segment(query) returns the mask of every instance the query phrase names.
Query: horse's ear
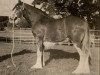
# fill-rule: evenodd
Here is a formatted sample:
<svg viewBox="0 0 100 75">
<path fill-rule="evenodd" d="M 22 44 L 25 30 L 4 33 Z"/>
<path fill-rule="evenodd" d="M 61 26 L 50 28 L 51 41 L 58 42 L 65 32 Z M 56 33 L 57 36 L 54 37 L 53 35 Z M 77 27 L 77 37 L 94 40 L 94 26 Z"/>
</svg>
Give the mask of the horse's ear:
<svg viewBox="0 0 100 75">
<path fill-rule="evenodd" d="M 18 3 L 21 3 L 23 1 L 19 0 L 18 1 Z"/>
<path fill-rule="evenodd" d="M 23 7 L 25 7 L 23 2 L 22 10 L 26 9 Z"/>
</svg>

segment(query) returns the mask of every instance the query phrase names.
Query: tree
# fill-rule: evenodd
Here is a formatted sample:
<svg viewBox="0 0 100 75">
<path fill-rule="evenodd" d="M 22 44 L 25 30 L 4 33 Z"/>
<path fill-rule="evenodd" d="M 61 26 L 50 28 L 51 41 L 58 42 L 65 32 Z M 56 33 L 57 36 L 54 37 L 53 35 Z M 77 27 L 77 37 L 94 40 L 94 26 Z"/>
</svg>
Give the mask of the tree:
<svg viewBox="0 0 100 75">
<path fill-rule="evenodd" d="M 47 11 L 50 16 L 57 15 L 61 15 L 62 17 L 66 17 L 71 14 L 72 15 L 80 17 L 85 19 L 89 24 L 92 29 L 94 26 L 94 24 L 97 18 L 100 17 L 100 8 L 99 3 L 100 5 L 99 1 L 95 0 L 34 0 L 32 4 L 35 6 L 37 5 L 41 5 L 41 8 L 40 9 L 45 11 L 46 13 Z"/>
</svg>

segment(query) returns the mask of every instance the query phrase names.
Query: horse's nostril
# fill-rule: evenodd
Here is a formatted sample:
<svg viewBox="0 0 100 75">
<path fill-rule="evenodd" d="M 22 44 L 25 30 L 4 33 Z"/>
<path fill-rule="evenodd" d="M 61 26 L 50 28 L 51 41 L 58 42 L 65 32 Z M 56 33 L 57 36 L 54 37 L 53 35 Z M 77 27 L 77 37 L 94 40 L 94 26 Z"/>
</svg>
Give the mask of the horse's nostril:
<svg viewBox="0 0 100 75">
<path fill-rule="evenodd" d="M 16 17 L 13 19 L 16 20 L 18 18 Z"/>
<path fill-rule="evenodd" d="M 9 17 L 9 21 L 12 21 L 12 19 L 13 18 Z"/>
</svg>

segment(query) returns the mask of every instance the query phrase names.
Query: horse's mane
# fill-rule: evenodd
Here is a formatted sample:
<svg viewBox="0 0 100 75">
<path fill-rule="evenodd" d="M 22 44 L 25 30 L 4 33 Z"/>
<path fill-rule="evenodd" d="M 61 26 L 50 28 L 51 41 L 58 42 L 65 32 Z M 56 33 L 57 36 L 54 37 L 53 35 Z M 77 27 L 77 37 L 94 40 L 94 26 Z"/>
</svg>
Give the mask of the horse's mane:
<svg viewBox="0 0 100 75">
<path fill-rule="evenodd" d="M 32 10 L 32 12 L 36 13 L 38 15 L 47 16 L 45 17 L 51 18 L 53 17 L 51 17 L 45 12 L 40 9 L 39 9 L 32 5 L 30 5 L 26 3 L 22 2 L 21 3 L 17 3 L 12 10 L 13 10 L 18 6 L 23 5 L 23 3 L 24 3 L 24 5 L 28 8 L 26 9 L 30 8 L 28 9 Z"/>
<path fill-rule="evenodd" d="M 24 3 L 27 7 L 32 9 L 33 10 L 35 11 L 33 12 L 44 16 L 49 16 L 50 17 L 48 14 L 43 11 L 39 9 L 34 6 L 30 5 L 26 3 Z"/>
</svg>

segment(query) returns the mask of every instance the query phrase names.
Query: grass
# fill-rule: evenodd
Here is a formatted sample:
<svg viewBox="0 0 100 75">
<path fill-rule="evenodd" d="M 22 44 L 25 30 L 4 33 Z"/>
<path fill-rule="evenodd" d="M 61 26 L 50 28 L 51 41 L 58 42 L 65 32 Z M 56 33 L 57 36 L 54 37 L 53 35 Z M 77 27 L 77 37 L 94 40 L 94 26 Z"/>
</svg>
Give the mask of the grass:
<svg viewBox="0 0 100 75">
<path fill-rule="evenodd" d="M 11 51 L 12 47 L 12 44 L 10 43 L 0 43 L 0 75 L 73 75 L 72 72 L 76 68 L 78 64 L 79 56 L 77 52 L 74 47 L 70 46 L 56 46 L 52 49 L 46 50 L 45 53 L 45 57 L 46 65 L 43 69 L 31 70 L 30 71 L 30 67 L 34 64 L 35 64 L 36 60 L 36 46 L 32 44 L 15 44 L 15 48 L 13 56 L 15 64 L 16 64 L 16 68 L 14 67 L 13 67 L 10 56 Z M 91 74 L 89 75 L 99 75 L 99 65 L 100 67 L 99 60 L 100 48 L 91 48 L 92 55 L 92 59 L 90 67 L 91 71 Z"/>
</svg>

